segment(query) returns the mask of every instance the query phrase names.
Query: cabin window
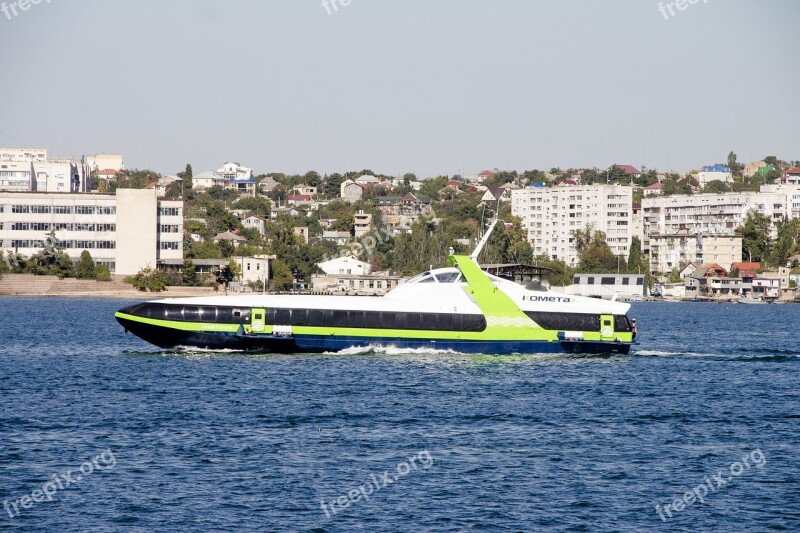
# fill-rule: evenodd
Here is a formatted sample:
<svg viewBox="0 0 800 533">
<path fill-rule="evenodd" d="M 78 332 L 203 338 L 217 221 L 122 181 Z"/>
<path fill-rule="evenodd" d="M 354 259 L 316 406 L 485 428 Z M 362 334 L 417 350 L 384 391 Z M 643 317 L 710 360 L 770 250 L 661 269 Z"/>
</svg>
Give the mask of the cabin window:
<svg viewBox="0 0 800 533">
<path fill-rule="evenodd" d="M 600 315 L 577 313 L 558 313 L 531 311 L 526 311 L 525 314 L 544 329 L 562 331 L 598 331 L 600 328 Z"/>
</svg>

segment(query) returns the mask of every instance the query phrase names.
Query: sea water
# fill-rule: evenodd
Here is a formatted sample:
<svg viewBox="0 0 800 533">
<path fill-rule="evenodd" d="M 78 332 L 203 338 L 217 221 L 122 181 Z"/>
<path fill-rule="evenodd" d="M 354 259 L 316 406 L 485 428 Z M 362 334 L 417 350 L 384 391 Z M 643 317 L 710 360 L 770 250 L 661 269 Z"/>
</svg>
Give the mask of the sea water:
<svg viewBox="0 0 800 533">
<path fill-rule="evenodd" d="M 383 349 L 324 355 L 248 355 L 233 353 L 167 353 L 123 332 L 112 314 L 130 301 L 105 299 L 2 298 L 0 306 L 0 530 L 19 531 L 354 531 L 462 531 L 471 529 L 513 531 L 800 530 L 800 347 L 798 343 L 800 305 L 762 306 L 691 303 L 636 303 L 630 314 L 639 318 L 639 343 L 631 356 L 570 356 L 538 355 L 482 356 Z"/>
</svg>

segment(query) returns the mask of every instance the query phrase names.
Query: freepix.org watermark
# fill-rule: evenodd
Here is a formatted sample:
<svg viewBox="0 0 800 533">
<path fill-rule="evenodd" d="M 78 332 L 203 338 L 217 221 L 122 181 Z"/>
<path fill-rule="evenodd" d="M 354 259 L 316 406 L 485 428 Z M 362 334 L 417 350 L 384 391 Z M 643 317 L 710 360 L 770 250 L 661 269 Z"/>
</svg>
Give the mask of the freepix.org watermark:
<svg viewBox="0 0 800 533">
<path fill-rule="evenodd" d="M 50 4 L 51 0 L 18 0 L 13 2 L 7 2 L 3 1 L 0 5 L 0 11 L 6 16 L 7 20 L 11 20 L 22 13 L 28 11 L 33 6 L 40 5 L 43 1 Z"/>
<path fill-rule="evenodd" d="M 112 469 L 117 462 L 110 448 L 106 450 L 92 459 L 81 464 L 77 472 L 70 470 L 60 474 L 54 474 L 51 481 L 44 483 L 40 489 L 33 490 L 31 494 L 12 501 L 4 500 L 3 505 L 4 509 L 12 519 L 18 516 L 24 510 L 30 509 L 34 503 L 51 502 L 56 493 L 77 484 L 96 470 L 102 471 Z"/>
<path fill-rule="evenodd" d="M 755 449 L 749 454 L 744 455 L 741 460 L 731 464 L 728 469 L 730 476 L 725 475 L 725 470 L 718 470 L 715 476 L 705 476 L 704 483 L 698 485 L 683 494 L 682 498 L 677 498 L 662 508 L 660 504 L 654 507 L 664 523 L 673 516 L 673 512 L 680 512 L 697 501 L 704 504 L 706 496 L 724 486 L 735 478 L 740 476 L 754 466 L 760 470 L 766 463 L 766 457 L 760 449 Z"/>
<path fill-rule="evenodd" d="M 392 229 L 385 227 L 380 229 L 376 229 L 364 236 L 360 237 L 358 241 L 345 246 L 332 256 L 325 254 L 322 259 L 323 262 L 340 257 L 345 257 L 349 256 L 360 257 L 362 253 L 366 254 L 367 258 L 371 258 L 378 245 L 384 243 L 398 235 L 404 233 L 410 233 L 412 230 L 412 222 L 421 221 L 425 223 L 433 223 L 436 219 L 436 215 L 432 208 L 430 211 L 420 214 L 416 221 L 408 220 L 403 221 Z"/>
<path fill-rule="evenodd" d="M 689 6 L 697 4 L 701 2 L 707 4 L 709 0 L 675 0 L 667 3 L 659 2 L 658 7 L 659 12 L 661 13 L 665 20 L 669 20 L 676 15 L 676 10 L 679 12 L 685 11 Z"/>
<path fill-rule="evenodd" d="M 350 490 L 345 494 L 328 502 L 321 500 L 321 507 L 328 518 L 347 508 L 361 500 L 369 501 L 372 495 L 383 488 L 393 484 L 410 473 L 421 468 L 425 471 L 432 466 L 434 461 L 430 453 L 425 450 L 396 465 L 394 472 L 387 470 L 378 476 L 371 474 L 370 480 L 356 488 Z"/>
<path fill-rule="evenodd" d="M 352 4 L 352 0 L 322 0 L 322 5 L 330 16 L 338 11 L 341 6 L 342 8 L 350 6 Z"/>
</svg>

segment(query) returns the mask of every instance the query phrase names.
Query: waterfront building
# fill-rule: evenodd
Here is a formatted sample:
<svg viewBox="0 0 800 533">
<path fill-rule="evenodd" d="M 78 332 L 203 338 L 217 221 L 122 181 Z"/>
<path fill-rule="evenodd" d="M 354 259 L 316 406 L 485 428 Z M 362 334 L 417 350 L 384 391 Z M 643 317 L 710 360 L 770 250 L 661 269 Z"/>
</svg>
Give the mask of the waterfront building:
<svg viewBox="0 0 800 533">
<path fill-rule="evenodd" d="M 183 260 L 183 202 L 159 200 L 154 190 L 118 189 L 116 195 L 54 193 L 22 193 L 6 192 L 0 193 L 0 249 L 29 257 L 41 251 L 50 232 L 54 231 L 60 245 L 75 262 L 83 251 L 88 249 L 96 263 L 106 265 L 112 273 L 131 276 L 146 266 L 156 267 L 164 260 Z"/>
<path fill-rule="evenodd" d="M 371 270 L 371 265 L 366 262 L 358 260 L 355 256 L 341 256 L 316 264 L 324 273 L 329 275 L 342 274 L 354 274 L 361 275 L 370 274 Z"/>
<path fill-rule="evenodd" d="M 651 233 L 647 239 L 650 264 L 650 270 L 654 272 L 668 273 L 674 268 L 680 269 L 690 263 L 715 263 L 729 268 L 733 263 L 742 261 L 742 236 L 733 234 L 698 234 L 692 233 L 688 230 L 680 230 L 673 233 Z"/>
<path fill-rule="evenodd" d="M 541 183 L 531 187 L 512 191 L 512 214 L 521 218 L 523 227 L 528 230 L 528 237 L 535 255 L 546 255 L 554 259 L 561 259 L 571 266 L 577 266 L 578 257 L 573 234 L 575 230 L 582 230 L 589 226 L 606 234 L 606 240 L 613 253 L 627 258 L 632 240 L 637 231 L 633 215 L 632 187 L 620 185 L 597 185 L 545 187 Z"/>
<path fill-rule="evenodd" d="M 260 282 L 268 284 L 269 280 L 270 264 L 272 260 L 276 259 L 276 255 L 258 255 L 254 256 L 240 256 L 234 258 L 241 272 L 241 281 L 245 284 L 252 282 Z"/>
<path fill-rule="evenodd" d="M 780 185 L 769 185 L 761 188 L 761 192 L 715 193 L 648 198 L 643 198 L 642 205 L 645 240 L 643 244 L 644 251 L 650 254 L 651 270 L 665 273 L 676 267 L 681 268 L 688 262 L 714 262 L 727 265 L 741 260 L 741 238 L 736 236 L 736 229 L 743 224 L 748 212 L 752 210 L 774 221 L 800 216 L 800 186 Z M 773 225 L 773 237 L 777 236 Z"/>
<path fill-rule="evenodd" d="M 609 299 L 615 296 L 628 298 L 637 297 L 643 297 L 647 295 L 646 275 L 629 274 L 582 274 L 574 275 L 572 286 L 564 287 L 564 293 L 580 296 L 603 298 Z"/>
<path fill-rule="evenodd" d="M 380 272 L 369 275 L 357 274 L 312 274 L 312 283 L 314 292 L 324 292 L 334 294 L 378 295 L 385 294 L 398 285 L 401 281 L 402 277 L 386 272 Z"/>
</svg>

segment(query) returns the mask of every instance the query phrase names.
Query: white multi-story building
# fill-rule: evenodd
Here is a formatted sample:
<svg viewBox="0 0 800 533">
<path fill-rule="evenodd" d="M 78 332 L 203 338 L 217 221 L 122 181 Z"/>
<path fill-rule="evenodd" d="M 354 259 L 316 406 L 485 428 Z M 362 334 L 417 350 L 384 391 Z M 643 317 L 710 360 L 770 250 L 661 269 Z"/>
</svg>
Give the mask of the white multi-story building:
<svg viewBox="0 0 800 533">
<path fill-rule="evenodd" d="M 227 181 L 232 181 L 249 180 L 253 178 L 253 169 L 241 166 L 239 163 L 233 162 L 225 162 L 221 168 L 216 171 L 215 173 Z"/>
<path fill-rule="evenodd" d="M 83 250 L 88 250 L 96 262 L 108 266 L 111 271 L 121 275 L 132 275 L 147 265 L 156 267 L 161 260 L 181 260 L 183 256 L 183 202 L 159 200 L 153 190 L 118 189 L 116 195 L 82 194 L 17 193 L 11 192 L 0 193 L 0 246 L 3 250 L 28 257 L 41 251 L 50 232 L 54 231 L 59 243 L 73 260 L 78 260 Z"/>
<path fill-rule="evenodd" d="M 742 261 L 741 238 L 735 235 L 736 229 L 742 225 L 751 210 L 765 216 L 774 222 L 784 218 L 800 218 L 800 186 L 782 185 L 769 185 L 761 188 L 760 192 L 683 195 L 649 198 L 644 198 L 642 204 L 645 239 L 644 248 L 650 255 L 652 271 L 667 272 L 676 267 L 680 268 L 689 262 L 716 263 L 726 268 L 733 262 Z M 772 226 L 773 237 L 777 237 L 775 225 Z"/>
<path fill-rule="evenodd" d="M 637 232 L 633 216 L 632 187 L 618 185 L 599 185 L 546 187 L 538 185 L 512 191 L 512 214 L 521 218 L 535 255 L 546 255 L 555 259 L 561 259 L 571 266 L 577 265 L 578 257 L 573 234 L 575 230 L 582 230 L 589 226 L 606 234 L 607 242 L 614 254 L 627 257 L 633 237 Z"/>
<path fill-rule="evenodd" d="M 778 187 L 764 188 L 761 192 L 679 195 L 643 199 L 642 204 L 645 234 L 676 234 L 682 231 L 687 231 L 691 234 L 708 235 L 732 235 L 744 221 L 749 210 L 753 210 L 773 220 L 796 216 L 800 209 L 800 204 L 796 212 L 792 206 L 794 194 L 793 188 L 786 187 L 778 192 Z"/>
<path fill-rule="evenodd" d="M 43 148 L 16 148 L 0 147 L 0 162 L 45 162 L 47 159 L 47 150 Z"/>
<path fill-rule="evenodd" d="M 690 263 L 696 263 L 717 264 L 730 271 L 732 263 L 742 262 L 742 236 L 730 234 L 724 235 L 704 235 L 692 234 L 685 230 L 677 233 L 649 235 L 648 246 L 650 265 L 650 270 L 654 272 L 668 273 L 675 268 L 681 268 Z"/>
<path fill-rule="evenodd" d="M 90 169 L 88 165 L 65 158 L 48 158 L 46 149 L 36 148 L 25 149 L 17 148 L 0 148 L 0 191 L 21 192 L 87 192 L 91 191 Z"/>
<path fill-rule="evenodd" d="M 124 169 L 124 163 L 123 156 L 118 154 L 97 154 L 92 156 L 85 156 L 84 159 L 85 164 L 89 167 L 89 170 L 95 172 L 112 170 L 119 171 Z"/>
<path fill-rule="evenodd" d="M 800 218 L 800 183 L 779 183 L 781 184 L 763 185 L 760 189 L 761 193 L 765 193 L 785 195 L 786 212 L 786 216 L 791 219 L 796 218 Z"/>
</svg>

